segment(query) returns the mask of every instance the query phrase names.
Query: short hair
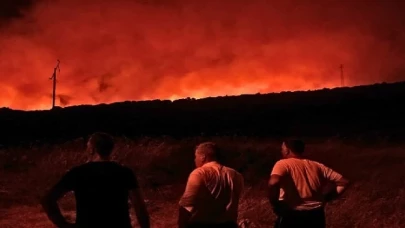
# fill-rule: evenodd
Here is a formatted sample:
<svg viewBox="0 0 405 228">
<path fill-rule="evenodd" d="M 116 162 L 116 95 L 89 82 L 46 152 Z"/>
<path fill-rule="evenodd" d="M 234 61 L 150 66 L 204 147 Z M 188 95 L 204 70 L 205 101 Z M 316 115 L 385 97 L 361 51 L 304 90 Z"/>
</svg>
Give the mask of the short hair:
<svg viewBox="0 0 405 228">
<path fill-rule="evenodd" d="M 284 141 L 285 144 L 288 149 L 289 149 L 294 153 L 298 154 L 302 154 L 304 152 L 305 148 L 305 144 L 302 140 L 296 139 L 291 139 L 293 140 L 288 140 Z"/>
<path fill-rule="evenodd" d="M 96 152 L 98 154 L 103 157 L 110 156 L 113 150 L 115 144 L 112 136 L 106 133 L 102 132 L 96 132 L 91 135 L 89 139 L 89 143 L 92 145 Z"/>
<path fill-rule="evenodd" d="M 216 143 L 210 142 L 203 142 L 196 146 L 196 153 L 207 157 L 213 159 L 219 159 L 220 155 L 219 152 L 219 148 Z"/>
</svg>

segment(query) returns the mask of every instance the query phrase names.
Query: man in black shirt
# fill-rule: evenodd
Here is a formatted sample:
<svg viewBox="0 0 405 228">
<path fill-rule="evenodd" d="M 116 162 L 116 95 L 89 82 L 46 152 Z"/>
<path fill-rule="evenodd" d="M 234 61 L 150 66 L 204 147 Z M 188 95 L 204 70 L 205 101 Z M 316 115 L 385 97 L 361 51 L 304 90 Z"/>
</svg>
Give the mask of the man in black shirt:
<svg viewBox="0 0 405 228">
<path fill-rule="evenodd" d="M 140 192 L 137 180 L 134 174 L 130 169 L 110 160 L 110 156 L 114 147 L 114 141 L 110 135 L 103 133 L 95 133 L 90 138 L 87 144 L 87 149 L 93 157 L 92 161 L 87 163 L 73 168 L 65 174 L 57 184 L 51 188 L 42 201 L 42 205 L 49 219 L 57 226 L 61 228 L 75 227 L 86 228 L 98 227 L 125 228 L 132 228 L 129 212 L 128 198 L 130 199 L 135 211 L 139 224 L 141 228 L 150 228 L 149 216 L 143 199 Z M 70 191 L 74 192 L 76 200 L 76 207 L 77 211 L 75 224 L 68 223 L 63 216 L 56 202 Z"/>
</svg>

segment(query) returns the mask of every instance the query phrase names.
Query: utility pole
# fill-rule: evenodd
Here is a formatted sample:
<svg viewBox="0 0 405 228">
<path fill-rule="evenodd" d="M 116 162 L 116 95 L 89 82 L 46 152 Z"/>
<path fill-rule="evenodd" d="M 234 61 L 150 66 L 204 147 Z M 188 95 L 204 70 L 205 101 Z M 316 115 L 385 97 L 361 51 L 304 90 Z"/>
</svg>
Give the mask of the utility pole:
<svg viewBox="0 0 405 228">
<path fill-rule="evenodd" d="M 53 79 L 53 86 L 52 103 L 52 109 L 56 108 L 55 107 L 56 90 L 56 84 L 57 78 L 56 71 L 58 70 L 60 75 L 60 68 L 59 66 L 60 62 L 58 58 L 57 63 L 57 64 L 54 69 L 53 74 L 50 79 Z"/>
<path fill-rule="evenodd" d="M 344 79 L 343 68 L 343 64 L 340 65 L 341 77 L 341 87 L 345 86 L 344 85 Z"/>
</svg>

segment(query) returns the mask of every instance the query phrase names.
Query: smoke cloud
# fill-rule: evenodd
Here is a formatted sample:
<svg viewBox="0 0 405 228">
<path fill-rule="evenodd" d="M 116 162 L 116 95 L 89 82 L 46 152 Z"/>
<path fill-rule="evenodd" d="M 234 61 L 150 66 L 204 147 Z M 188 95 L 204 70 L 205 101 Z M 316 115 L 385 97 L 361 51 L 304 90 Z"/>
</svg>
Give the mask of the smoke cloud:
<svg viewBox="0 0 405 228">
<path fill-rule="evenodd" d="M 58 58 L 61 62 L 57 86 L 57 106 L 84 104 L 109 103 L 124 100 L 169 99 L 272 92 L 340 87 L 340 64 L 344 65 L 345 86 L 405 80 L 405 19 L 401 16 L 405 4 L 399 1 L 305 1 L 225 0 L 207 1 L 165 0 L 146 1 L 116 0 L 112 1 L 96 0 L 41 0 L 23 12 L 23 16 L 4 23 L 0 29 L 0 105 L 17 109 L 50 109 L 52 93 L 52 74 Z"/>
</svg>

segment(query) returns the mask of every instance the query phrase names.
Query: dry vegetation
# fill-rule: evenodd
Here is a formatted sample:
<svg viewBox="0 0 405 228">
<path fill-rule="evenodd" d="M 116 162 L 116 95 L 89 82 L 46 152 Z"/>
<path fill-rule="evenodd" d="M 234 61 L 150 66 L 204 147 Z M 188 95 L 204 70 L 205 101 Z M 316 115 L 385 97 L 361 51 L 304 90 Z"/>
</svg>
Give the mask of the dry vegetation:
<svg viewBox="0 0 405 228">
<path fill-rule="evenodd" d="M 118 139 L 117 152 L 113 155 L 115 159 L 129 166 L 137 173 L 145 195 L 152 222 L 152 227 L 175 227 L 177 211 L 177 202 L 183 190 L 187 176 L 193 167 L 193 148 L 199 142 L 209 140 L 219 143 L 224 149 L 226 163 L 242 172 L 247 182 L 247 187 L 240 206 L 240 219 L 247 219 L 252 222 L 252 227 L 270 227 L 273 223 L 274 217 L 265 197 L 265 182 L 274 163 L 279 157 L 280 143 L 270 139 L 262 138 L 228 137 L 218 137 L 216 138 L 194 138 L 178 140 L 169 138 Z M 328 227 L 340 228 L 347 227 L 385 227 L 394 228 L 405 227 L 405 153 L 402 145 L 379 142 L 368 143 L 364 142 L 350 143 L 335 139 L 312 141 L 308 146 L 308 156 L 318 160 L 334 168 L 350 178 L 354 183 L 342 199 L 327 206 L 327 221 Z M 45 190 L 51 185 L 69 168 L 86 161 L 86 156 L 83 152 L 85 141 L 80 139 L 60 145 L 44 145 L 27 148 L 11 148 L 0 151 L 0 228 L 29 228 L 52 227 L 38 205 L 38 201 Z M 61 204 L 67 217 L 74 218 L 74 204 L 72 195 L 68 195 L 62 200 Z"/>
</svg>

